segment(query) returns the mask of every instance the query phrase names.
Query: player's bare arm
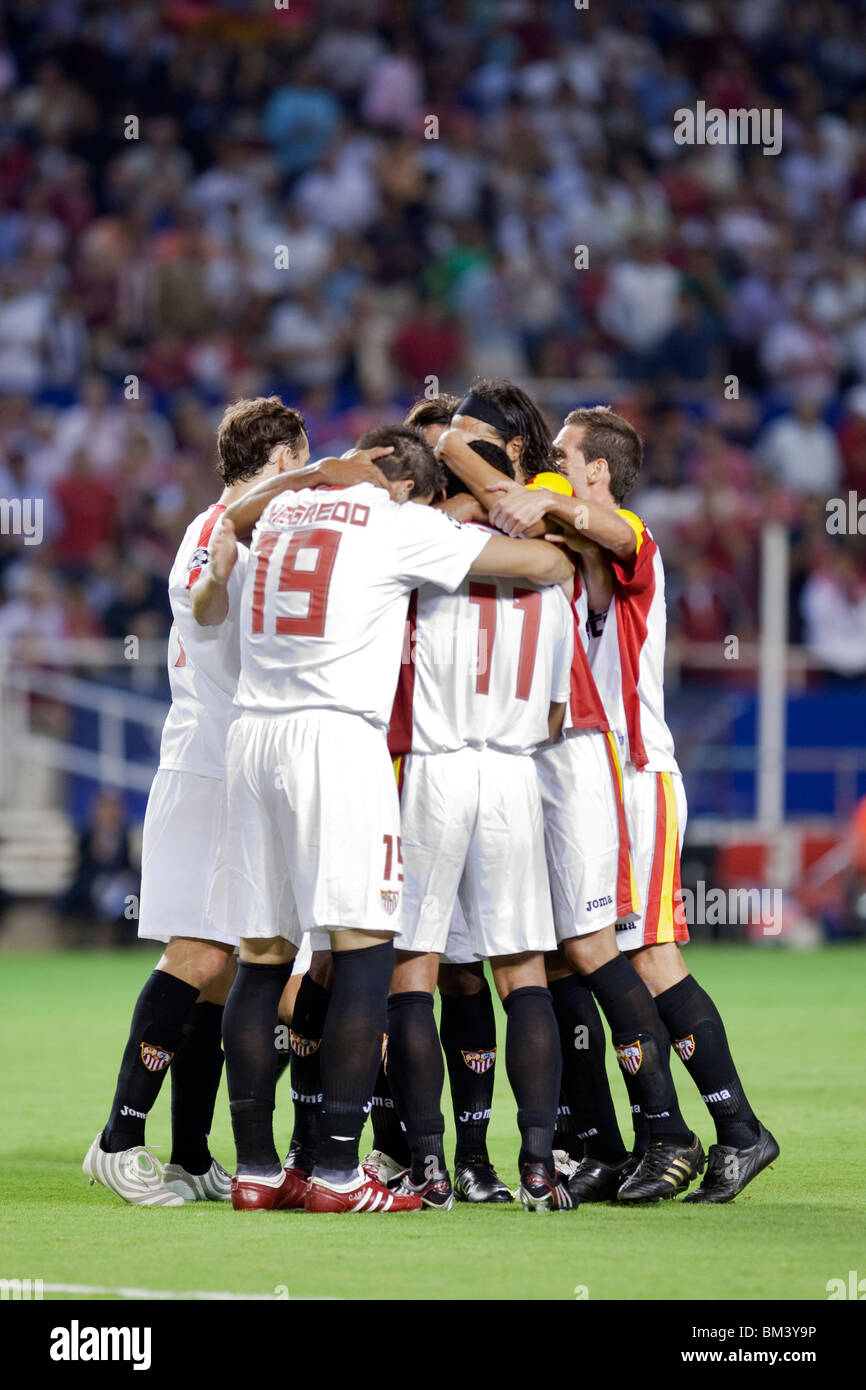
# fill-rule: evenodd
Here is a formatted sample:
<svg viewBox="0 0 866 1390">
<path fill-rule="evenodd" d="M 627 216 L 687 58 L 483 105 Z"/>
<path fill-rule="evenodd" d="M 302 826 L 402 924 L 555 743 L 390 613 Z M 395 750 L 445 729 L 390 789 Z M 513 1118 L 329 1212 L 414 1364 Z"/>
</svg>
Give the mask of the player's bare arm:
<svg viewBox="0 0 866 1390">
<path fill-rule="evenodd" d="M 561 737 L 567 705 L 566 702 L 551 702 L 548 718 L 549 743 L 555 743 Z"/>
<path fill-rule="evenodd" d="M 495 499 L 494 495 L 503 485 L 503 474 L 472 449 L 465 433 L 458 429 L 452 428 L 442 434 L 434 451 L 438 458 L 442 459 L 486 511 Z M 506 482 L 503 486 L 523 492 L 521 484 Z"/>
<path fill-rule="evenodd" d="M 490 507 L 491 524 L 511 536 L 525 535 L 543 520 L 554 521 L 622 558 L 634 554 L 637 543 L 635 530 L 614 508 L 593 502 L 584 501 L 545 489 L 523 489 L 500 481 L 488 490 L 497 494 Z"/>
<path fill-rule="evenodd" d="M 563 549 L 543 540 L 524 540 L 518 541 L 501 536 L 492 536 L 481 551 L 471 567 L 470 574 L 477 575 L 526 579 L 542 586 L 565 583 L 572 578 L 574 571 L 572 563 Z"/>
<path fill-rule="evenodd" d="M 603 549 L 596 544 L 583 545 L 579 552 L 579 562 L 587 594 L 589 608 L 597 613 L 606 612 L 613 597 L 614 586 L 612 569 Z"/>
<path fill-rule="evenodd" d="M 200 626 L 215 626 L 224 621 L 229 611 L 228 582 L 237 560 L 238 544 L 234 526 L 226 511 L 211 541 L 209 562 L 205 567 L 189 593 L 194 618 Z"/>
<path fill-rule="evenodd" d="M 307 465 L 300 469 L 280 473 L 267 478 L 229 505 L 225 515 L 233 523 L 237 537 L 248 540 L 255 525 L 271 500 L 284 492 L 319 486 L 348 487 L 367 482 L 379 487 L 387 488 L 387 481 L 375 464 L 375 460 L 391 453 L 392 448 L 379 447 L 368 450 L 354 450 L 342 458 L 328 457 Z"/>
<path fill-rule="evenodd" d="M 613 597 L 613 572 L 605 551 L 595 542 L 588 539 L 586 535 L 560 522 L 560 529 L 545 536 L 548 541 L 564 546 L 577 556 L 586 589 L 589 606 L 594 611 L 605 613 Z M 566 589 L 567 597 L 571 598 L 571 593 Z"/>
<path fill-rule="evenodd" d="M 442 511 L 454 520 L 464 523 L 488 524 L 488 514 L 485 509 L 471 493 L 465 492 L 446 499 L 437 505 L 436 509 Z"/>
</svg>

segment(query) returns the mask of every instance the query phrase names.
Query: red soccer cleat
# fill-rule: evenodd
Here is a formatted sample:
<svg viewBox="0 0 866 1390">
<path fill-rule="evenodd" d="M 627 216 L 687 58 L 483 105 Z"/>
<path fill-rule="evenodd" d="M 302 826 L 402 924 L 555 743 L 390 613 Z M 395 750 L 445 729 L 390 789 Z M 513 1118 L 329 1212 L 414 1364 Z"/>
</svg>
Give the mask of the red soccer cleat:
<svg viewBox="0 0 866 1390">
<path fill-rule="evenodd" d="M 422 1210 L 422 1200 L 414 1195 L 402 1195 L 393 1191 L 363 1172 L 356 1185 L 346 1191 L 335 1188 L 321 1179 L 313 1177 L 307 1189 L 304 1207 L 307 1212 L 330 1213 L 369 1212 L 396 1212 Z"/>
<path fill-rule="evenodd" d="M 250 1178 L 233 1177 L 231 1185 L 231 1200 L 234 1210 L 281 1210 L 300 1209 L 304 1207 L 308 1183 L 306 1176 L 295 1170 L 284 1170 L 281 1183 L 275 1186 Z"/>
</svg>

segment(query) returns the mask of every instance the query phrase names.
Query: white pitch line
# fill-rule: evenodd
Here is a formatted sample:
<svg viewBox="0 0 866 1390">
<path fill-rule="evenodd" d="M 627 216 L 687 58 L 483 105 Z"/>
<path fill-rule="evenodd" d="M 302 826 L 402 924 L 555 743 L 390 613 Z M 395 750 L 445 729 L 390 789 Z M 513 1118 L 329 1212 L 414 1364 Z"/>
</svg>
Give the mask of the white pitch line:
<svg viewBox="0 0 866 1390">
<path fill-rule="evenodd" d="M 186 1300 L 205 1301 L 341 1301 L 325 1296 L 321 1299 L 301 1295 L 285 1298 L 276 1294 L 252 1294 L 224 1291 L 200 1290 L 184 1291 L 147 1289 L 122 1286 L 93 1286 L 81 1284 L 44 1282 L 42 1286 L 44 1293 L 62 1293 L 82 1295 L 112 1295 L 122 1299 L 146 1301 L 182 1301 Z"/>
</svg>

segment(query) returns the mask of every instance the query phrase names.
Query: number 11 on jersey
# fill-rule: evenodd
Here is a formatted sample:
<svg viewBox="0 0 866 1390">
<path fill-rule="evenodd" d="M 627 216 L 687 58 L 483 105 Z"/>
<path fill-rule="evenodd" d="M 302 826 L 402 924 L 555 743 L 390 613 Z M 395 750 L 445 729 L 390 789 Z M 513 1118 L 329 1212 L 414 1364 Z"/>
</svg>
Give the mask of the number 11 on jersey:
<svg viewBox="0 0 866 1390">
<path fill-rule="evenodd" d="M 515 695 L 518 699 L 529 700 L 535 664 L 540 626 L 542 594 L 538 591 L 514 588 L 513 606 L 522 613 L 523 623 L 519 653 Z M 494 642 L 496 637 L 496 619 L 498 592 L 494 584 L 471 582 L 469 588 L 469 600 L 479 607 L 479 626 L 476 671 L 476 694 L 489 695 Z"/>
</svg>

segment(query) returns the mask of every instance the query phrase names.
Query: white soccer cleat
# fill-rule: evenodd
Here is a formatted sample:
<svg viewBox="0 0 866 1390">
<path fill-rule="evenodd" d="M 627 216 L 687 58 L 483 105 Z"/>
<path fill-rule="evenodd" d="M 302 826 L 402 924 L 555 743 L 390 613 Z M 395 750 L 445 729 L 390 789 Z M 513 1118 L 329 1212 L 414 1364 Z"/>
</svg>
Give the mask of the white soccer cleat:
<svg viewBox="0 0 866 1390">
<path fill-rule="evenodd" d="M 227 1202 L 231 1200 L 231 1176 L 214 1158 L 209 1168 L 204 1174 L 198 1175 L 191 1174 L 180 1165 L 170 1163 L 164 1166 L 163 1185 L 181 1196 L 185 1204 L 200 1201 Z"/>
<path fill-rule="evenodd" d="M 382 1151 L 374 1149 L 363 1160 L 361 1165 L 366 1175 L 384 1186 L 389 1186 L 409 1171 L 405 1166 L 398 1163 Z"/>
<path fill-rule="evenodd" d="M 101 1131 L 89 1149 L 82 1165 L 83 1172 L 90 1178 L 91 1185 L 97 1181 L 131 1205 L 178 1206 L 185 1204 L 183 1196 L 163 1185 L 163 1166 L 146 1146 L 138 1146 L 116 1153 L 105 1153 L 100 1149 Z"/>
</svg>

